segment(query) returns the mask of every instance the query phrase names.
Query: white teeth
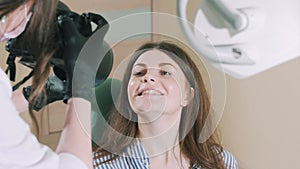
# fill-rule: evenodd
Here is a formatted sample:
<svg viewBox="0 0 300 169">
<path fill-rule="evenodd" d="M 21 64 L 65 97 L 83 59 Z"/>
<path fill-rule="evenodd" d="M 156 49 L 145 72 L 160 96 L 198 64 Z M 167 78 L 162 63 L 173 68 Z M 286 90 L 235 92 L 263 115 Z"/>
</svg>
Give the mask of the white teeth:
<svg viewBox="0 0 300 169">
<path fill-rule="evenodd" d="M 163 95 L 161 93 L 155 90 L 145 90 L 147 91 L 143 91 L 142 94 L 143 95 L 149 94 L 156 95 Z"/>
</svg>

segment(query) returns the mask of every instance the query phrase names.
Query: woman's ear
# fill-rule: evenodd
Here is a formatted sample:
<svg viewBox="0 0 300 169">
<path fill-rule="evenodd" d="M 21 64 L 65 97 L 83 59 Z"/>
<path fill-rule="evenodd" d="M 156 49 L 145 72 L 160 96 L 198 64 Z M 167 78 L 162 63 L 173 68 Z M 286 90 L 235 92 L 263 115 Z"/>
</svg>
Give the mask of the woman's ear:
<svg viewBox="0 0 300 169">
<path fill-rule="evenodd" d="M 182 100 L 181 106 L 184 107 L 188 105 L 194 97 L 194 92 L 195 92 L 193 88 L 191 87 L 189 87 L 186 91 L 184 96 Z"/>
</svg>

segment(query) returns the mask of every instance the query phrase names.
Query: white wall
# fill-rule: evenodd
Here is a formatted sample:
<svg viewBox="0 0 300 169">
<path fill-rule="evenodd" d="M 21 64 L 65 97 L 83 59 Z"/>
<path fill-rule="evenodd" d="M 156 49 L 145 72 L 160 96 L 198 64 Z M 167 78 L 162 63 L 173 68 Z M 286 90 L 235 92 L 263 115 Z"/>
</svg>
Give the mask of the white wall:
<svg viewBox="0 0 300 169">
<path fill-rule="evenodd" d="M 226 75 L 227 87 L 227 95 L 225 105 L 225 110 L 220 125 L 224 147 L 233 153 L 238 160 L 240 169 L 275 169 L 300 168 L 299 160 L 300 148 L 300 122 L 299 124 L 300 115 L 300 57 L 268 70 L 257 75 L 243 80 L 235 79 Z M 154 0 L 154 11 L 159 12 L 176 15 L 176 1 L 164 1 Z M 154 18 L 154 31 L 172 31 L 180 33 L 179 23 L 171 23 L 165 24 L 161 18 Z M 196 1 L 190 1 L 194 7 L 198 5 Z M 190 16 L 193 12 L 192 10 L 189 14 Z"/>
</svg>

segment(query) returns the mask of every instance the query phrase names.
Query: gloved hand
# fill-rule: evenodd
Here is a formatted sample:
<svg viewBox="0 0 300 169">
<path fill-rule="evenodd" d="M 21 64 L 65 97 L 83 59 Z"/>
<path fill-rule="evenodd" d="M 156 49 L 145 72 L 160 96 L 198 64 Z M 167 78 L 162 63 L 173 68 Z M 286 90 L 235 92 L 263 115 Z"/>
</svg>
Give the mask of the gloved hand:
<svg viewBox="0 0 300 169">
<path fill-rule="evenodd" d="M 36 102 L 33 106 L 33 108 L 35 111 L 39 111 L 40 110 L 45 106 L 56 101 L 62 100 L 64 98 L 65 94 L 65 82 L 64 82 L 58 78 L 55 74 L 52 74 L 48 79 L 45 85 L 46 92 L 47 96 L 47 101 L 45 98 L 44 94 L 42 93 L 38 98 Z M 28 86 L 23 88 L 23 95 L 28 101 L 31 94 L 31 86 Z"/>
<path fill-rule="evenodd" d="M 92 102 L 93 96 L 93 92 L 92 90 L 95 84 L 95 78 L 100 64 L 103 59 L 109 48 L 105 47 L 104 42 L 104 37 L 107 32 L 108 28 L 108 24 L 98 28 L 93 32 L 92 36 L 86 37 L 80 33 L 71 17 L 66 15 L 62 15 L 58 17 L 58 23 L 62 36 L 63 45 L 63 49 L 62 54 L 64 62 L 64 69 L 66 73 L 66 93 L 64 99 L 65 104 L 70 97 L 79 97 L 87 100 Z"/>
<path fill-rule="evenodd" d="M 80 34 L 75 25 L 73 21 L 70 17 L 62 15 L 58 18 L 59 28 L 62 33 L 64 46 L 62 56 L 63 54 L 64 66 L 65 64 L 64 70 L 66 73 L 66 91 L 65 95 L 63 99 L 66 104 L 67 100 L 71 97 L 78 97 L 83 98 L 90 101 L 92 96 L 92 89 L 94 82 L 93 77 L 93 71 L 90 67 L 89 62 L 82 59 L 78 60 L 79 53 L 87 40 L 87 38 Z M 88 57 L 85 59 L 89 59 Z"/>
</svg>

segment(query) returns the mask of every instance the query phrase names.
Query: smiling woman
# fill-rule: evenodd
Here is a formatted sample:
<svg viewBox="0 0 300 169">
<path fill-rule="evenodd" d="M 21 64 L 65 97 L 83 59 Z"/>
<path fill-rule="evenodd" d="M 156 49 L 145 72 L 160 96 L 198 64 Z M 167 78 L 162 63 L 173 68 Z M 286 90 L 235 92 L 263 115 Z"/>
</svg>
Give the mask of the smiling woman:
<svg viewBox="0 0 300 169">
<path fill-rule="evenodd" d="M 11 38 L 18 37 L 23 50 L 29 42 L 32 46 L 32 55 L 36 60 L 32 82 L 33 82 L 28 103 L 23 94 L 22 90 L 13 92 L 10 82 L 4 71 L 0 68 L 0 105 L 1 109 L 0 114 L 0 168 L 13 169 L 19 168 L 24 169 L 45 169 L 49 168 L 53 169 L 72 168 L 83 169 L 92 168 L 92 153 L 90 136 L 88 137 L 90 123 L 87 119 L 87 128 L 82 127 L 83 123 L 76 117 L 81 116 L 90 119 L 91 104 L 88 100 L 83 98 L 83 95 L 71 96 L 68 99 L 68 106 L 66 112 L 66 118 L 64 126 L 64 130 L 61 135 L 58 147 L 55 152 L 45 145 L 41 144 L 32 132 L 30 127 L 18 114 L 23 112 L 21 108 L 28 108 L 33 115 L 33 106 L 36 100 L 40 95 L 42 91 L 46 90 L 48 94 L 49 88 L 44 89 L 45 82 L 48 78 L 50 73 L 50 65 L 49 60 L 53 55 L 55 48 L 53 32 L 55 24 L 54 23 L 56 15 L 57 4 L 57 0 L 41 1 L 43 0 L 0 0 L 0 40 L 4 41 Z M 77 52 L 67 54 L 69 59 L 64 61 L 70 66 L 66 70 L 73 72 L 74 62 L 68 61 L 79 56 Z M 70 20 L 62 19 L 59 26 L 63 24 L 70 30 L 76 30 L 74 24 Z M 64 50 L 65 53 L 70 48 L 75 49 L 69 43 Z M 58 83 L 51 83 L 51 89 L 59 87 Z M 78 41 L 78 37 L 71 36 L 72 40 Z M 69 36 L 64 36 L 64 40 L 68 40 Z M 84 77 L 90 77 L 90 71 Z M 80 91 L 85 92 L 86 88 Z M 60 94 L 65 95 L 62 91 Z M 79 107 L 84 109 L 77 109 Z"/>
<path fill-rule="evenodd" d="M 214 133 L 204 142 L 199 141 L 202 130 L 207 120 L 210 108 L 210 103 L 206 89 L 200 72 L 195 63 L 187 53 L 175 43 L 163 41 L 162 42 L 148 43 L 143 45 L 135 51 L 130 60 L 123 78 L 121 90 L 116 107 L 112 112 L 109 122 L 110 125 L 98 143 L 99 147 L 95 149 L 94 158 L 94 167 L 98 169 L 112 168 L 122 166 L 121 168 L 220 168 L 237 169 L 237 163 L 232 154 L 222 148 L 218 141 L 217 137 Z"/>
</svg>

